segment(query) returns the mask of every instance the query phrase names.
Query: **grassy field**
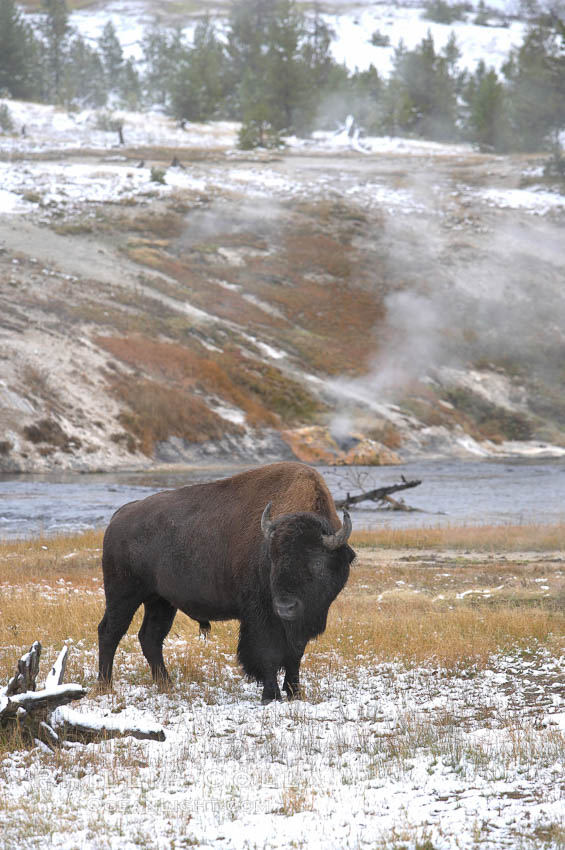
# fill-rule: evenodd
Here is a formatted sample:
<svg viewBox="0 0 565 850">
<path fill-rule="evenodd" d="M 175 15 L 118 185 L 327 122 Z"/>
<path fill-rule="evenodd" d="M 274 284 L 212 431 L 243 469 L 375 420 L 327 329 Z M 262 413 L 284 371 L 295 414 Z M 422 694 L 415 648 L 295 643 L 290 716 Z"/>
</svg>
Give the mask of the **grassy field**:
<svg viewBox="0 0 565 850">
<path fill-rule="evenodd" d="M 562 527 L 455 528 L 355 534 L 358 557 L 347 586 L 332 607 L 326 633 L 308 646 L 303 665 L 305 701 L 262 708 L 256 686 L 245 681 L 236 663 L 237 623 L 213 624 L 211 638 L 200 640 L 197 624 L 178 614 L 164 651 L 174 684 L 163 693 L 153 685 L 136 637 L 141 620 L 139 613 L 117 653 L 114 689 L 109 695 L 96 693 L 96 628 L 104 607 L 100 568 L 101 532 L 0 544 L 0 683 L 12 674 L 18 657 L 38 638 L 44 646 L 44 670 L 65 641 L 72 646 L 66 680 L 83 683 L 92 690 L 78 707 L 101 712 L 134 711 L 155 717 L 167 728 L 167 744 L 126 740 L 64 748 L 54 754 L 24 748 L 10 736 L 0 737 L 0 824 L 8 846 L 39 847 L 47 834 L 54 846 L 90 848 L 218 846 L 231 847 L 312 846 L 405 848 L 482 847 L 504 846 L 533 847 L 565 847 L 565 825 L 558 813 L 564 790 L 555 771 L 564 759 L 565 675 L 565 549 Z M 118 810 L 108 804 L 112 794 L 122 795 Z M 42 827 L 29 815 L 39 805 Z M 410 809 L 411 797 L 421 798 L 421 808 Z M 23 798 L 20 785 L 25 774 L 28 790 Z"/>
<path fill-rule="evenodd" d="M 336 645 L 341 644 L 339 662 L 345 666 L 352 661 L 346 645 L 356 651 L 361 646 L 378 661 L 389 658 L 420 664 L 435 658 L 452 668 L 472 661 L 484 664 L 489 655 L 530 639 L 550 642 L 565 631 L 565 573 L 561 554 L 565 549 L 565 525 L 540 526 L 460 527 L 353 532 L 353 544 L 359 553 L 347 587 L 334 604 L 326 633 L 314 644 L 304 663 L 314 672 Z M 46 647 L 72 639 L 91 651 L 96 645 L 96 628 L 105 608 L 100 565 L 102 532 L 90 531 L 85 534 L 0 543 L 0 586 L 3 592 L 0 625 L 0 677 L 8 677 L 17 655 L 39 637 Z M 206 643 L 192 641 L 197 625 L 179 613 L 173 632 L 197 647 L 197 667 L 209 650 Z M 214 640 L 228 656 L 235 648 L 237 623 L 215 624 Z M 141 677 L 145 662 L 137 648 L 135 636 L 141 619 L 139 613 L 129 631 L 130 649 L 138 656 Z M 180 656 L 169 653 L 171 666 L 186 667 L 185 648 Z M 90 671 L 80 670 L 81 675 L 91 679 Z"/>
</svg>

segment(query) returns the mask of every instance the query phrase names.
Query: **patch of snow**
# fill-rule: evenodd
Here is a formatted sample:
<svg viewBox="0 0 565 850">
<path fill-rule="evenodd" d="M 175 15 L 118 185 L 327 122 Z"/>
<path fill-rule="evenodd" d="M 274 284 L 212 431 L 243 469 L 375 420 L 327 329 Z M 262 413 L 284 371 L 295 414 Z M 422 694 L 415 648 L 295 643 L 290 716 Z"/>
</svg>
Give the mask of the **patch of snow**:
<svg viewBox="0 0 565 850">
<path fill-rule="evenodd" d="M 236 407 L 225 405 L 216 405 L 210 404 L 210 408 L 217 414 L 224 419 L 238 425 L 245 425 L 246 421 L 246 415 L 244 411 Z"/>
<path fill-rule="evenodd" d="M 553 210 L 565 208 L 565 196 L 549 191 L 541 189 L 508 189 L 490 188 L 482 190 L 479 194 L 489 206 L 502 208 L 521 209 L 536 215 L 544 215 Z"/>
<path fill-rule="evenodd" d="M 520 650 L 491 658 L 486 670 L 473 670 L 470 677 L 430 666 L 407 668 L 394 662 L 371 663 L 361 650 L 350 671 L 336 670 L 328 658 L 328 674 L 305 675 L 306 701 L 259 706 L 257 688 L 243 680 L 232 683 L 232 669 L 226 668 L 223 682 L 216 677 L 220 658 L 209 660 L 208 702 L 201 697 L 202 682 L 182 682 L 163 695 L 146 685 L 118 685 L 134 722 L 142 722 L 140 707 L 164 722 L 166 741 L 108 741 L 95 745 L 74 745 L 68 749 L 66 770 L 54 769 L 52 753 L 15 751 L 2 759 L 3 799 L 0 821 L 5 845 L 29 850 L 40 845 L 40 831 L 49 828 L 50 845 L 61 850 L 79 845 L 85 850 L 103 846 L 127 848 L 142 844 L 164 835 L 166 842 L 243 850 L 251 845 L 265 850 L 307 843 L 312 850 L 373 846 L 376 836 L 391 847 L 400 833 L 407 848 L 427 841 L 439 850 L 470 850 L 479 843 L 486 850 L 517 846 L 549 824 L 562 822 L 563 802 L 559 780 L 563 770 L 564 697 L 562 687 L 565 658 L 538 648 L 528 657 Z M 111 721 L 115 696 L 96 696 L 95 707 Z M 24 800 L 34 799 L 35 819 L 18 816 Z M 539 685 L 534 698 L 526 698 L 534 671 Z M 309 687 L 319 694 L 317 702 L 308 701 Z"/>
<path fill-rule="evenodd" d="M 23 213 L 30 210 L 32 205 L 17 194 L 11 191 L 4 189 L 0 189 L 0 215 L 4 214 Z"/>
<path fill-rule="evenodd" d="M 244 293 L 243 298 L 268 314 L 281 319 L 286 319 L 283 313 L 276 307 L 272 304 L 264 301 L 251 293 Z M 278 355 L 283 357 L 284 355 Z"/>
<path fill-rule="evenodd" d="M 58 708 L 51 714 L 51 723 L 54 729 L 62 728 L 66 723 L 70 725 L 83 725 L 100 732 L 117 732 L 122 733 L 126 730 L 138 731 L 143 734 L 162 733 L 164 729 L 161 725 L 149 720 L 138 712 L 123 712 L 118 715 L 112 714 L 101 715 L 100 713 L 75 709 L 65 705 Z M 70 686 L 58 686 L 62 688 Z"/>
<path fill-rule="evenodd" d="M 565 448 L 560 446 L 549 443 L 537 441 L 503 441 L 497 448 L 496 454 L 507 457 L 511 456 L 528 458 L 560 458 L 565 457 Z"/>
<path fill-rule="evenodd" d="M 238 284 L 233 284 L 223 280 L 216 279 L 216 283 L 222 287 L 230 291 L 239 292 L 242 290 L 242 286 Z"/>
<path fill-rule="evenodd" d="M 275 348 L 271 346 L 266 343 L 258 341 L 256 344 L 257 346 L 264 354 L 272 359 L 278 360 L 282 359 L 286 357 L 286 352 Z"/>
<path fill-rule="evenodd" d="M 78 112 L 69 113 L 59 107 L 20 101 L 10 101 L 10 113 L 16 126 L 25 128 L 25 135 L 12 136 L 0 134 L 0 150 L 8 151 L 15 150 L 33 152 L 50 149 L 55 143 L 58 149 L 114 151 L 111 155 L 113 160 L 121 149 L 116 130 L 100 129 L 102 119 L 111 115 L 112 119 L 119 118 L 123 125 L 123 132 L 126 145 L 145 145 L 185 147 L 235 147 L 239 124 L 232 122 L 216 122 L 209 124 L 187 124 L 184 130 L 171 118 L 155 111 L 137 112 L 122 110 L 111 113 L 105 109 L 85 109 Z M 170 176 L 172 181 L 182 183 L 190 178 L 190 171 L 186 172 L 181 169 L 172 169 Z"/>
<path fill-rule="evenodd" d="M 470 370 L 466 371 L 450 367 L 440 367 L 439 374 L 442 384 L 460 387 L 464 388 L 479 396 L 491 404 L 513 411 L 523 409 L 526 404 L 526 396 L 524 388 L 517 388 L 507 376 L 498 372 L 487 370 Z"/>
</svg>

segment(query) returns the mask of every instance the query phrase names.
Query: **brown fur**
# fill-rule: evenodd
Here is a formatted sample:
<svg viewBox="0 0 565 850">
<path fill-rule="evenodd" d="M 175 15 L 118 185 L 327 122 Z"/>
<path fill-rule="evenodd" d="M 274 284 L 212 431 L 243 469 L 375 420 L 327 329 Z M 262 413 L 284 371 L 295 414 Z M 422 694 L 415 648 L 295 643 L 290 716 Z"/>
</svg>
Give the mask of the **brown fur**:
<svg viewBox="0 0 565 850">
<path fill-rule="evenodd" d="M 162 655 L 162 644 L 178 608 L 206 628 L 211 620 L 239 619 L 255 630 L 270 617 L 272 628 L 282 635 L 284 630 L 280 620 L 273 615 L 269 587 L 270 562 L 266 553 L 260 518 L 267 504 L 272 502 L 271 519 L 276 527 L 283 523 L 289 543 L 290 575 L 301 581 L 308 568 L 298 566 L 307 546 L 308 552 L 322 545 L 321 537 L 339 529 L 341 525 L 332 497 L 322 477 L 315 469 L 296 462 L 281 462 L 254 469 L 225 479 L 162 492 L 125 505 L 114 514 L 104 537 L 103 564 L 106 612 L 99 627 L 100 647 L 100 679 L 110 680 L 115 649 L 140 604 L 144 604 L 146 613 L 140 634 L 142 647 L 156 679 L 167 677 Z M 338 593 L 345 582 L 353 552 L 345 545 L 338 554 L 321 553 L 327 560 L 344 562 L 343 582 L 334 592 Z M 254 654 L 250 648 L 253 643 L 264 646 L 256 637 L 240 641 L 240 657 L 250 659 Z M 254 660 L 243 666 L 259 679 Z M 324 624 L 331 598 L 318 618 Z M 332 578 L 324 583 L 333 587 L 337 569 L 328 573 Z M 267 651 L 260 650 L 259 668 Z M 325 595 L 320 584 L 319 600 Z M 297 662 L 301 656 L 309 634 L 305 640 Z M 258 602 L 259 585 L 263 595 Z"/>
</svg>

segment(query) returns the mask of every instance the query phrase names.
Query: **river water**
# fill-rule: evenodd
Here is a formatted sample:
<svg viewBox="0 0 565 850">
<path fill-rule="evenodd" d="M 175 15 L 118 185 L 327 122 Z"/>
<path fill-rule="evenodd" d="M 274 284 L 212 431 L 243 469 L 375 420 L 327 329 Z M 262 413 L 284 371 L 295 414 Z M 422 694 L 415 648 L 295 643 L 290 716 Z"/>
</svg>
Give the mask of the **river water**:
<svg viewBox="0 0 565 850">
<path fill-rule="evenodd" d="M 399 482 L 402 474 L 407 480 L 420 479 L 422 484 L 398 494 L 408 505 L 421 510 L 409 513 L 377 510 L 373 503 L 366 503 L 351 512 L 355 528 L 434 526 L 472 524 L 546 523 L 565 520 L 565 460 L 529 461 L 470 461 L 449 460 L 408 463 L 399 466 L 373 468 L 319 467 L 335 498 Z M 223 477 L 240 470 L 226 467 L 167 472 L 36 475 L 0 475 L 0 539 L 24 538 L 105 526 L 115 510 L 126 502 L 142 498 L 156 491 Z"/>
</svg>

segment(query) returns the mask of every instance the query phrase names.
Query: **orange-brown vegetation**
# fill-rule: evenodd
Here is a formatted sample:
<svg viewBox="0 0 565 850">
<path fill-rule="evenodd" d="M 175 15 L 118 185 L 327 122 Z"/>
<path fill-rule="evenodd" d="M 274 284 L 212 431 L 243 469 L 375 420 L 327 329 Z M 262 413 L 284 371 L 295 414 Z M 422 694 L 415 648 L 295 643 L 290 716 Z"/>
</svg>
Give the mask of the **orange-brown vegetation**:
<svg viewBox="0 0 565 850">
<path fill-rule="evenodd" d="M 286 258 L 293 271 L 303 274 L 322 273 L 347 280 L 351 277 L 352 269 L 352 250 L 351 246 L 338 241 L 329 235 L 312 232 L 288 232 L 285 237 L 281 249 L 282 256 Z"/>
<path fill-rule="evenodd" d="M 129 243 L 128 254 L 130 258 L 175 280 L 190 293 L 190 301 L 196 306 L 246 327 L 272 330 L 274 336 L 287 343 L 306 366 L 331 374 L 363 372 L 377 348 L 372 332 L 384 316 L 384 286 L 379 285 L 380 268 L 374 257 L 366 257 L 362 250 L 353 246 L 352 237 L 367 223 L 339 205 L 331 204 L 304 205 L 283 215 L 278 227 L 267 236 L 244 232 L 219 232 L 209 236 L 206 244 L 195 243 L 188 249 L 177 244 Z M 221 247 L 242 248 L 244 260 L 241 264 L 229 264 L 221 254 Z M 251 302 L 249 296 L 275 308 L 271 311 Z M 222 280 L 238 286 L 237 290 L 220 286 Z M 245 248 L 252 249 L 246 257 Z"/>
<path fill-rule="evenodd" d="M 134 216 L 129 222 L 128 229 L 142 233 L 147 232 L 168 240 L 179 237 L 182 233 L 185 225 L 183 217 L 171 211 L 156 213 L 144 213 Z"/>
<path fill-rule="evenodd" d="M 268 314 L 242 297 L 239 293 L 221 286 L 215 279 L 216 275 L 214 268 L 200 269 L 197 263 L 189 259 L 177 258 L 154 245 L 141 245 L 137 244 L 129 247 L 128 256 L 136 262 L 168 276 L 179 282 L 184 287 L 192 305 L 211 312 L 222 319 L 237 322 L 243 326 L 258 325 L 268 325 L 279 326 L 285 322 L 270 314 Z M 224 268 L 219 268 L 217 277 L 225 277 Z"/>
<path fill-rule="evenodd" d="M 238 426 L 223 419 L 211 410 L 201 398 L 180 388 L 165 386 L 149 379 L 135 380 L 129 378 L 117 377 L 111 380 L 112 391 L 129 408 L 121 413 L 119 419 L 123 427 L 139 440 L 139 450 L 148 455 L 152 455 L 156 443 L 164 441 L 173 436 L 182 438 L 192 443 L 199 443 L 209 440 L 220 439 L 227 433 L 240 431 Z"/>
<path fill-rule="evenodd" d="M 211 410 L 202 395 L 218 397 L 245 412 L 247 422 L 253 426 L 275 426 L 309 419 L 321 409 L 320 405 L 302 385 L 286 376 L 272 365 L 244 356 L 236 346 L 221 352 L 198 353 L 195 349 L 196 341 L 184 345 L 132 336 L 128 337 L 97 337 L 96 342 L 116 358 L 136 370 L 140 376 L 112 374 L 108 378 L 112 391 L 129 408 L 121 414 L 121 424 L 137 438 L 143 451 L 151 454 L 156 442 L 176 435 L 192 442 L 221 438 L 224 433 L 239 432 L 239 426 L 225 420 Z"/>
</svg>

